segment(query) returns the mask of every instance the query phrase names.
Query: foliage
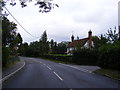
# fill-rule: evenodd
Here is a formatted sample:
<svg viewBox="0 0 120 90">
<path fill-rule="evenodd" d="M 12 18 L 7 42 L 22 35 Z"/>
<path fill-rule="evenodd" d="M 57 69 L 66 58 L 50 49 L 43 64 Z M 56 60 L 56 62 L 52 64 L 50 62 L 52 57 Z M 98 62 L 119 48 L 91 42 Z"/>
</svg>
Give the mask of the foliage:
<svg viewBox="0 0 120 90">
<path fill-rule="evenodd" d="M 112 30 L 111 27 L 106 34 L 102 34 L 99 36 L 92 36 L 92 41 L 93 39 L 94 45 L 95 47 L 93 48 L 97 49 L 103 45 L 107 45 L 109 43 L 114 43 L 118 41 L 118 35 L 116 27 Z"/>
<path fill-rule="evenodd" d="M 106 34 L 106 36 L 109 42 L 112 43 L 116 42 L 116 41 L 118 38 L 118 34 L 116 28 L 116 26 L 113 31 L 111 28 L 110 28 Z"/>
<path fill-rule="evenodd" d="M 49 42 L 47 40 L 47 35 L 46 31 L 44 31 L 39 41 L 31 42 L 29 46 L 27 43 L 21 44 L 19 49 L 18 52 L 19 50 L 19 55 L 30 56 L 32 56 L 37 57 L 41 55 L 48 54 L 49 52 Z"/>
<path fill-rule="evenodd" d="M 57 42 L 54 42 L 53 38 L 49 43 L 50 47 L 50 52 L 48 53 L 52 54 L 56 54 L 57 52 Z"/>
<path fill-rule="evenodd" d="M 57 54 L 63 54 L 67 51 L 66 44 L 65 42 L 60 42 L 62 43 L 58 43 L 57 50 Z"/>
<path fill-rule="evenodd" d="M 22 56 L 29 56 L 27 55 L 28 51 L 28 43 L 22 43 L 24 44 L 20 44 L 18 51 L 19 55 Z"/>
<path fill-rule="evenodd" d="M 102 75 L 106 75 L 114 79 L 120 79 L 120 71 L 108 69 L 101 69 L 97 70 L 93 73 L 101 74 Z"/>
<path fill-rule="evenodd" d="M 43 49 L 41 51 L 43 52 L 40 54 L 48 54 L 49 50 L 49 42 L 47 40 L 47 35 L 46 31 L 44 31 L 40 40 L 41 49 Z M 38 48 L 38 50 L 39 50 L 39 49 Z"/>
<path fill-rule="evenodd" d="M 100 67 L 113 69 L 117 69 L 118 71 L 120 63 L 119 61 L 120 55 L 119 56 L 120 52 L 120 41 L 117 41 L 116 43 L 104 45 L 99 48 L 99 53 L 98 64 Z"/>
<path fill-rule="evenodd" d="M 42 58 L 54 60 L 58 61 L 67 62 L 72 62 L 72 56 L 68 55 L 63 56 L 65 55 L 57 55 L 49 54 L 47 55 L 41 55 L 40 57 Z"/>
<path fill-rule="evenodd" d="M 58 7 L 60 7 L 56 4 L 52 2 L 54 1 L 50 0 L 36 0 L 35 3 L 35 5 L 39 5 L 39 10 L 40 8 L 39 12 L 46 13 L 51 11 L 55 6 Z M 1 3 L 3 8 L 6 4 L 7 3 L 8 3 L 13 6 L 15 6 L 17 4 L 17 0 L 10 0 L 6 1 L 8 0 L 2 0 L 4 1 L 0 1 L 0 5 Z M 27 2 L 33 2 L 33 0 L 19 0 L 20 3 L 22 8 L 26 7 L 28 4 Z M 11 2 L 8 2 L 9 1 Z"/>
<path fill-rule="evenodd" d="M 10 48 L 6 47 L 3 46 L 2 49 L 2 66 L 4 67 L 8 62 L 10 55 L 9 56 L 10 52 Z"/>
<path fill-rule="evenodd" d="M 15 23 L 11 22 L 5 17 L 3 17 L 2 24 L 2 48 L 3 52 L 2 50 L 2 56 L 3 66 L 4 66 L 9 63 L 9 59 L 10 55 L 18 56 L 17 55 L 17 47 L 19 47 L 19 44 L 22 43 L 22 38 L 20 34 L 18 32 L 18 35 L 16 31 L 17 29 L 16 25 L 17 26 Z"/>
<path fill-rule="evenodd" d="M 17 25 L 15 23 L 11 22 L 5 17 L 3 17 L 2 24 L 2 46 L 6 46 L 6 45 L 10 46 L 12 42 L 15 38 L 16 32 L 17 26 L 16 28 Z"/>
<path fill-rule="evenodd" d="M 120 64 L 119 60 L 120 56 L 119 53 L 120 55 L 120 40 L 118 38 L 118 34 L 115 32 L 118 30 L 114 29 L 115 30 L 110 29 L 106 34 L 102 34 L 98 37 L 99 36 L 93 36 L 92 39 L 94 43 L 94 47 L 95 46 L 93 49 L 89 49 L 81 48 L 80 45 L 78 49 L 77 47 L 73 54 L 73 61 L 78 64 L 91 65 L 97 65 L 103 68 L 105 68 L 119 70 L 119 67 L 118 67 Z"/>
<path fill-rule="evenodd" d="M 100 47 L 100 40 L 98 36 L 92 36 L 92 41 L 94 42 L 93 45 L 94 43 L 94 48 L 97 49 Z"/>
<path fill-rule="evenodd" d="M 73 61 L 78 64 L 85 65 L 96 65 L 97 63 L 97 52 L 98 51 L 94 50 L 83 48 L 84 49 L 80 49 L 73 52 Z"/>
</svg>

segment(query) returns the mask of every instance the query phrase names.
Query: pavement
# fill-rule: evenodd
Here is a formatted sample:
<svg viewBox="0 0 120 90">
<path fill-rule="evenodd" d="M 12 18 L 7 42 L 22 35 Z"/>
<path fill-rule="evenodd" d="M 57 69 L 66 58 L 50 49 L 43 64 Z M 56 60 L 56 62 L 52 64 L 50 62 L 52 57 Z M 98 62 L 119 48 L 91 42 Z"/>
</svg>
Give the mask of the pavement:
<svg viewBox="0 0 120 90">
<path fill-rule="evenodd" d="M 100 68 L 96 66 L 86 66 L 70 65 L 58 63 L 56 63 L 49 61 L 41 59 L 31 58 L 24 57 L 20 57 L 24 62 L 24 59 L 26 63 L 24 67 L 12 77 L 8 79 L 4 82 L 3 83 L 3 89 L 6 88 L 119 88 L 120 84 L 120 82 L 116 80 L 114 80 L 110 78 L 103 76 L 92 73 L 95 70 Z M 22 67 L 22 64 L 21 65 Z M 90 70 L 87 70 L 88 69 Z"/>
<path fill-rule="evenodd" d="M 25 64 L 25 60 L 24 59 L 20 59 L 20 61 L 19 62 L 15 62 L 17 63 L 7 68 L 2 71 L 2 80 L 0 81 L 5 81 L 6 80 L 12 76 L 16 73 L 21 69 L 23 68 Z"/>
<path fill-rule="evenodd" d="M 64 64 L 60 63 L 60 64 L 70 67 L 77 69 L 84 72 L 92 73 L 97 70 L 100 69 L 102 69 L 98 66 L 92 66 L 80 65 L 72 65 Z"/>
</svg>

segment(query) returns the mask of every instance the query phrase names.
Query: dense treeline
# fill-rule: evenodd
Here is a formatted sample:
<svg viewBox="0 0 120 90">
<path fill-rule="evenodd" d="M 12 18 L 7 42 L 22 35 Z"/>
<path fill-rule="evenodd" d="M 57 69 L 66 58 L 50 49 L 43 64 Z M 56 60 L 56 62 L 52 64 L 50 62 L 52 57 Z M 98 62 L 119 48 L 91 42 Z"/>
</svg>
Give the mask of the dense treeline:
<svg viewBox="0 0 120 90">
<path fill-rule="evenodd" d="M 10 22 L 6 17 L 3 17 L 2 20 L 2 66 L 4 67 L 9 63 L 11 63 L 15 61 L 14 58 L 17 58 L 18 60 L 17 55 L 17 49 L 22 42 L 22 38 L 20 34 L 18 33 L 17 32 L 17 26 L 14 22 Z"/>
<path fill-rule="evenodd" d="M 65 51 L 66 53 L 67 48 L 66 47 L 66 43 L 64 42 L 58 43 L 58 45 L 56 41 L 55 43 L 53 39 L 49 42 L 47 39 L 47 35 L 46 31 L 44 31 L 39 41 L 31 42 L 29 46 L 27 43 L 21 44 L 19 49 L 18 52 L 19 50 L 19 55 L 27 56 L 31 57 L 29 56 L 34 57 L 40 57 L 41 55 L 52 54 L 64 54 Z"/>
</svg>

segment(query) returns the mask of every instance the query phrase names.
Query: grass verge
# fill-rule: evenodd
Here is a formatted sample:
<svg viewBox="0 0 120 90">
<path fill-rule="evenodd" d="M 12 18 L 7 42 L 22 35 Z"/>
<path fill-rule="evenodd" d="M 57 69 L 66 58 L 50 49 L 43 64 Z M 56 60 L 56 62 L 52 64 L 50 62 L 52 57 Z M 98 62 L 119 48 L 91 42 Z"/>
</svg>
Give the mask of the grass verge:
<svg viewBox="0 0 120 90">
<path fill-rule="evenodd" d="M 94 73 L 106 76 L 111 77 L 109 78 L 120 80 L 120 71 L 107 69 L 98 69 L 100 70 L 96 70 Z"/>
<path fill-rule="evenodd" d="M 69 64 L 76 65 L 75 63 L 69 62 L 64 62 L 66 61 L 62 62 L 64 61 L 59 61 L 50 59 L 42 58 L 38 57 L 41 59 L 42 59 L 50 61 L 57 63 Z"/>
<path fill-rule="evenodd" d="M 11 56 L 10 59 L 10 61 L 3 67 L 1 68 L 4 70 L 10 67 L 11 66 L 12 66 L 21 60 L 17 57 L 15 57 Z"/>
</svg>

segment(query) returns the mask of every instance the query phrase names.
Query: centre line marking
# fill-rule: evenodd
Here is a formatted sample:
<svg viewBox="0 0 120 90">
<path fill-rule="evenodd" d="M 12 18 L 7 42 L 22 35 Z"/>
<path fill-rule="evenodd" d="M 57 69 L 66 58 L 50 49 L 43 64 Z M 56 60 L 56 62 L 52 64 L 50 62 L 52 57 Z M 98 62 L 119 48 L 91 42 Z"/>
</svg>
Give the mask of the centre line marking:
<svg viewBox="0 0 120 90">
<path fill-rule="evenodd" d="M 63 80 L 57 73 L 53 72 L 61 81 Z"/>
<path fill-rule="evenodd" d="M 48 65 L 47 68 L 51 70 L 51 69 Z"/>
</svg>

